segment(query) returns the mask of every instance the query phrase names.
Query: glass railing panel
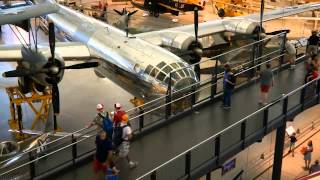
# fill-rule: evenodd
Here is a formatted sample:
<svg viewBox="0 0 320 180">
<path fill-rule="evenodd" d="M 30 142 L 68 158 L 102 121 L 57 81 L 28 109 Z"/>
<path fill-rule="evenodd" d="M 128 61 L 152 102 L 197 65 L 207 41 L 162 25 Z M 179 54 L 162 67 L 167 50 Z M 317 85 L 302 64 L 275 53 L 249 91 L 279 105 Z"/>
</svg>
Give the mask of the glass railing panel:
<svg viewBox="0 0 320 180">
<path fill-rule="evenodd" d="M 291 109 L 295 107 L 300 104 L 301 92 L 302 92 L 301 90 L 291 95 L 288 99 L 288 109 Z"/>
<path fill-rule="evenodd" d="M 194 169 L 198 167 L 204 163 L 205 162 L 213 158 L 214 158 L 215 145 L 214 140 L 210 140 L 197 148 L 191 151 L 192 155 L 191 164 L 191 169 Z"/>
<path fill-rule="evenodd" d="M 262 128 L 263 128 L 263 121 L 264 115 L 264 111 L 262 111 L 247 119 L 246 124 L 246 137 L 253 134 L 253 133 Z"/>
<path fill-rule="evenodd" d="M 166 165 L 157 171 L 157 179 L 178 179 L 183 176 L 185 175 L 185 156 L 183 156 L 178 158 L 172 162 Z"/>
<path fill-rule="evenodd" d="M 44 173 L 54 168 L 57 168 L 63 164 L 67 162 L 72 160 L 72 149 L 73 148 L 69 147 L 57 152 L 53 155 L 52 156 L 48 156 L 44 158 L 38 160 L 35 165 L 36 175 L 39 175 Z"/>
<path fill-rule="evenodd" d="M 239 125 L 236 125 L 231 129 L 227 131 L 222 134 L 221 133 L 220 146 L 221 152 L 222 152 L 227 149 L 239 142 L 241 139 L 241 124 L 237 124 Z"/>
<path fill-rule="evenodd" d="M 283 105 L 283 101 L 280 101 L 270 107 L 269 108 L 268 122 L 269 122 L 280 116 L 282 113 Z"/>
</svg>

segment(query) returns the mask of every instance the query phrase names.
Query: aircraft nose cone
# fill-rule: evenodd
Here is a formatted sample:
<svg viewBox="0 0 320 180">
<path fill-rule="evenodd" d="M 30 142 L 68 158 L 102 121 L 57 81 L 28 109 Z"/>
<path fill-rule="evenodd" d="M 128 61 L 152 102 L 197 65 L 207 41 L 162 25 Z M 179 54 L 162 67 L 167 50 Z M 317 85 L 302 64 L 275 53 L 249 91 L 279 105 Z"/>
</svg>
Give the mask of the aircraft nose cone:
<svg viewBox="0 0 320 180">
<path fill-rule="evenodd" d="M 191 91 L 192 89 L 192 85 L 195 85 L 193 84 L 197 83 L 196 79 L 189 77 L 185 77 L 187 78 L 184 78 L 178 81 L 174 84 L 173 89 L 174 93 L 175 91 L 178 92 L 176 91 L 180 92 L 177 94 L 183 94 Z"/>
</svg>

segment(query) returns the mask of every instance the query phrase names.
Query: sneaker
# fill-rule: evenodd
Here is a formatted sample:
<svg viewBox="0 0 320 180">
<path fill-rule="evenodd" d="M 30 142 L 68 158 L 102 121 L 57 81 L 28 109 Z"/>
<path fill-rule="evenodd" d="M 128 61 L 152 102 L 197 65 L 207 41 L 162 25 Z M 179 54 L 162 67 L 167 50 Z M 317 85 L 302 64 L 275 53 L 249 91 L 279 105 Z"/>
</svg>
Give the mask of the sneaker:
<svg viewBox="0 0 320 180">
<path fill-rule="evenodd" d="M 232 107 L 230 106 L 225 106 L 222 108 L 226 109 L 230 109 Z"/>
<path fill-rule="evenodd" d="M 138 164 L 138 162 L 136 162 L 130 161 L 129 163 L 129 167 L 132 169 L 136 167 Z"/>
</svg>

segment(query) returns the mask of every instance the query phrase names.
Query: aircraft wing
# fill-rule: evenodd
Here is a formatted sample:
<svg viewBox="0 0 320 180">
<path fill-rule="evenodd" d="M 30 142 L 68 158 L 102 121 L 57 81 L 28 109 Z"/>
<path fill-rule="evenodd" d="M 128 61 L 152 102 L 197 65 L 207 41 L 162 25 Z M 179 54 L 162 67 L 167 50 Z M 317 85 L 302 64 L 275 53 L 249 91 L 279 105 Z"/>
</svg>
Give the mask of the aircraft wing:
<svg viewBox="0 0 320 180">
<path fill-rule="evenodd" d="M 240 33 L 244 34 L 249 32 L 248 29 L 251 29 L 251 33 L 254 27 L 258 27 L 260 19 L 260 13 L 256 13 L 247 16 L 235 17 L 231 18 L 227 18 L 219 20 L 214 20 L 206 22 L 200 23 L 199 24 L 198 36 L 201 38 L 202 37 L 214 34 L 228 31 L 231 32 Z M 268 21 L 276 19 L 309 11 L 320 9 L 320 3 L 316 3 L 312 4 L 307 4 L 279 9 L 273 10 L 266 13 L 263 18 L 263 21 Z M 162 39 L 162 36 L 166 38 L 166 34 L 174 32 L 181 33 L 186 33 L 190 35 L 194 36 L 194 24 L 177 27 L 156 31 L 148 32 L 135 35 L 141 38 L 154 44 L 158 45 Z"/>
<path fill-rule="evenodd" d="M 81 43 L 75 42 L 57 42 L 55 52 L 59 55 L 66 60 L 87 60 L 93 57 L 90 52 L 87 46 Z M 22 45 L 18 44 L 16 45 L 0 45 L 0 62 L 20 61 L 22 60 L 21 49 Z M 48 44 L 39 44 L 37 49 L 41 52 L 49 52 L 50 50 Z"/>
<path fill-rule="evenodd" d="M 59 10 L 59 6 L 55 4 L 48 1 L 48 2 L 43 3 L 36 5 L 29 5 L 17 7 L 8 8 L 4 9 L 0 8 L 0 25 L 16 23 L 17 22 L 35 17 L 46 15 L 48 14 L 57 12 Z"/>
</svg>

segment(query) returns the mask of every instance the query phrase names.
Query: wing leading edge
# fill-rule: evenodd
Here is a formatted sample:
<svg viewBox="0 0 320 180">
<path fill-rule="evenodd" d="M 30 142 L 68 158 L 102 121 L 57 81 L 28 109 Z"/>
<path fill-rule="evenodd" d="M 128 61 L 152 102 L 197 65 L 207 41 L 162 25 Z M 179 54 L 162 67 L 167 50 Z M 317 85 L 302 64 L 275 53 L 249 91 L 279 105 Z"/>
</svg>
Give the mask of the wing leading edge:
<svg viewBox="0 0 320 180">
<path fill-rule="evenodd" d="M 237 24 L 242 23 L 247 23 L 258 24 L 260 19 L 260 14 L 256 13 L 251 15 L 238 17 L 228 18 L 221 20 L 215 20 L 204 22 L 199 24 L 199 37 L 203 37 L 217 33 L 228 31 L 235 28 L 232 27 L 237 27 Z M 297 14 L 309 11 L 320 9 L 320 3 L 315 3 L 311 4 L 307 4 L 296 6 L 283 8 L 270 11 L 266 13 L 263 18 L 263 21 L 268 21 L 280 18 Z M 194 34 L 194 24 L 188 25 L 183 26 L 156 31 L 148 32 L 135 35 L 141 38 L 154 44 L 158 44 L 159 39 L 165 34 L 169 32 L 182 32 L 187 33 L 193 36 Z"/>
<path fill-rule="evenodd" d="M 91 54 L 89 50 L 86 45 L 76 42 L 57 42 L 56 45 L 56 50 L 55 50 L 57 54 L 66 60 L 87 60 L 91 58 L 92 58 Z M 0 62 L 20 61 L 22 60 L 21 49 L 22 45 L 0 45 Z M 42 52 L 46 51 L 50 51 L 48 44 L 39 44 L 38 47 L 38 51 Z"/>
<path fill-rule="evenodd" d="M 59 10 L 59 6 L 56 4 L 49 1 L 40 4 L 34 5 L 29 5 L 20 7 L 16 7 L 5 9 L 0 9 L 0 25 L 16 23 L 17 22 L 28 19 L 53 13 L 57 12 Z"/>
</svg>

